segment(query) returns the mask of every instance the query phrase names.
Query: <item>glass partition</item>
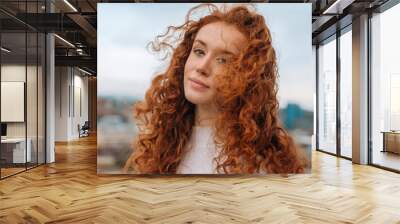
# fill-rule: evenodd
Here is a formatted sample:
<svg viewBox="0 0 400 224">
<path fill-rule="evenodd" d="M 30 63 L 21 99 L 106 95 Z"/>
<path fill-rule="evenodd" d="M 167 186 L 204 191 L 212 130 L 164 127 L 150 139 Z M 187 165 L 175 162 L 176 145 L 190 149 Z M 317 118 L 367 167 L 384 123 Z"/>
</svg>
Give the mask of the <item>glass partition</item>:
<svg viewBox="0 0 400 224">
<path fill-rule="evenodd" d="M 39 43 L 39 37 L 38 32 L 34 29 L 30 29 L 30 27 L 27 27 L 27 100 L 27 143 L 28 145 L 27 150 L 31 151 L 30 157 L 31 156 L 30 160 L 27 164 L 28 168 L 34 167 L 38 165 L 38 78 L 39 72 L 38 68 L 39 60 L 39 51 L 38 47 Z M 37 1 L 27 2 L 27 7 L 26 12 L 33 14 L 39 12 L 39 5 Z M 37 24 L 38 22 L 38 17 L 32 17 L 31 20 L 32 23 Z"/>
<path fill-rule="evenodd" d="M 37 108 L 37 127 L 38 131 L 37 138 L 37 144 L 38 152 L 37 161 L 39 165 L 45 163 L 45 157 L 46 159 L 45 150 L 45 95 L 46 91 L 45 90 L 46 85 L 45 84 L 45 69 L 46 61 L 45 63 L 46 58 L 45 45 L 46 44 L 45 35 L 42 33 L 38 33 L 38 58 L 37 71 L 38 69 L 37 78 L 37 99 L 38 103 Z"/>
<path fill-rule="evenodd" d="M 37 127 L 38 127 L 37 123 L 38 119 L 37 118 L 38 114 L 37 107 L 37 95 L 38 91 L 37 84 L 38 84 L 37 79 L 38 71 L 37 64 L 38 60 L 37 53 L 37 45 L 38 37 L 36 32 L 28 32 L 27 37 L 28 41 L 27 42 L 27 76 L 27 97 L 26 101 L 27 105 L 27 141 L 28 145 L 26 149 L 30 151 L 30 159 L 27 164 L 28 168 L 32 167 L 37 165 L 37 131 L 38 133 Z"/>
<path fill-rule="evenodd" d="M 6 177 L 36 166 L 45 163 L 45 63 L 46 56 L 45 47 L 46 42 L 45 35 L 35 28 L 13 17 L 13 15 L 0 12 L 0 41 L 1 51 L 0 64 L 1 68 L 0 78 L 1 84 L 0 88 L 1 92 L 0 104 L 1 131 L 2 135 L 0 147 L 0 178 L 2 179 Z M 23 16 L 25 12 L 32 13 L 40 13 L 44 12 L 44 5 L 45 1 L 24 1 L 14 2 L 1 2 L 0 7 L 6 7 L 15 9 L 16 17 Z"/>
<path fill-rule="evenodd" d="M 1 44 L 2 48 L 1 53 L 1 108 L 0 106 L 2 127 L 1 152 L 2 165 L 1 175 L 4 177 L 20 172 L 26 169 L 26 161 L 30 162 L 31 152 L 26 150 L 26 101 L 26 80 L 27 70 L 26 61 L 27 57 L 26 46 L 26 32 L 17 32 L 3 33 L 1 34 Z"/>
</svg>

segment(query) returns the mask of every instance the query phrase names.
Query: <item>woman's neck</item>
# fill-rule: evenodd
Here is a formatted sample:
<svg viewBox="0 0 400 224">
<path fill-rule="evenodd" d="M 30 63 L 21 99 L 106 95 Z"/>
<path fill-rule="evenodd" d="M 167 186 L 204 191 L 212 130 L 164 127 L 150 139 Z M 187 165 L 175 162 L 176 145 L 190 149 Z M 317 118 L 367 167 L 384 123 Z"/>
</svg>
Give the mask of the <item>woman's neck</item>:
<svg viewBox="0 0 400 224">
<path fill-rule="evenodd" d="M 195 126 L 213 126 L 216 118 L 217 116 L 217 110 L 215 106 L 207 105 L 196 105 L 195 118 Z"/>
</svg>

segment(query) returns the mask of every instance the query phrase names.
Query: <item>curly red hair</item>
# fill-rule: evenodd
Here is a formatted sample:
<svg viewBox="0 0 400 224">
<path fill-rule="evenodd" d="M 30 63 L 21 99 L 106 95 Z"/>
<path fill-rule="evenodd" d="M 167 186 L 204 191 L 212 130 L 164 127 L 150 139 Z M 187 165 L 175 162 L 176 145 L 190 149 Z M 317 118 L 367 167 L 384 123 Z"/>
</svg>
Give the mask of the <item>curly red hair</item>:
<svg viewBox="0 0 400 224">
<path fill-rule="evenodd" d="M 247 37 L 248 42 L 244 50 L 227 67 L 225 72 L 215 76 L 218 94 L 215 100 L 220 112 L 215 123 L 216 134 L 215 139 L 219 154 L 216 160 L 218 173 L 238 174 L 243 173 L 303 173 L 307 163 L 291 138 L 280 124 L 278 116 L 277 83 L 278 76 L 276 58 L 270 33 L 263 17 L 244 5 L 237 6 L 227 9 L 218 9 L 214 4 L 203 4 L 193 8 L 188 12 L 185 23 L 179 27 L 170 26 L 164 35 L 157 36 L 156 40 L 151 43 L 151 48 L 156 51 L 172 49 L 173 53 L 169 66 L 165 72 L 156 76 L 153 80 L 150 88 L 146 93 L 144 101 L 137 103 L 134 108 L 134 116 L 140 126 L 145 127 L 137 136 L 133 145 L 134 151 L 127 164 L 135 169 L 139 173 L 151 174 L 155 173 L 162 174 L 176 173 L 184 154 L 185 146 L 190 139 L 195 120 L 195 106 L 185 98 L 183 86 L 184 67 L 197 33 L 205 25 L 216 22 L 223 22 L 234 26 Z M 191 20 L 192 13 L 205 7 L 211 10 L 209 14 L 197 20 Z M 181 34 L 177 37 L 178 45 L 174 47 L 173 36 L 177 33 Z"/>
</svg>

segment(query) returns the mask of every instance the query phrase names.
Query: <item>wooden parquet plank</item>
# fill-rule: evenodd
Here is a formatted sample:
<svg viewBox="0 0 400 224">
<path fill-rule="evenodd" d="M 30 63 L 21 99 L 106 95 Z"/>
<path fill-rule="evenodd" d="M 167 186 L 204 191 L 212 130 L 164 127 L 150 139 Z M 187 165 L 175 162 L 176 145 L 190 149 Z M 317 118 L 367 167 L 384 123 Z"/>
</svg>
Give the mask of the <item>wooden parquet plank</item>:
<svg viewBox="0 0 400 224">
<path fill-rule="evenodd" d="M 364 223 L 400 223 L 400 175 L 372 167 L 352 164 L 351 162 L 318 152 L 313 152 L 312 174 L 294 175 L 286 178 L 279 175 L 261 176 L 244 176 L 222 177 L 196 176 L 179 177 L 175 176 L 164 177 L 104 176 L 97 176 L 96 171 L 96 141 L 95 136 L 68 143 L 56 144 L 56 163 L 39 167 L 1 181 L 0 182 L 0 223 L 155 223 Z"/>
</svg>

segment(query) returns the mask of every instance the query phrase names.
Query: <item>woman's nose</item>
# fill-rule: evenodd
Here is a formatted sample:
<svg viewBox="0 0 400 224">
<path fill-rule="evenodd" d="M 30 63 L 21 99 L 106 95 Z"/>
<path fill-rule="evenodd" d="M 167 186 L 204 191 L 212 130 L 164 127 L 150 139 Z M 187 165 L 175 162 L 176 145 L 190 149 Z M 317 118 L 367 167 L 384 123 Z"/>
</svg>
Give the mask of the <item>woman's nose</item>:
<svg viewBox="0 0 400 224">
<path fill-rule="evenodd" d="M 207 55 L 203 57 L 198 61 L 197 69 L 196 69 L 201 75 L 208 76 L 211 74 L 211 60 L 212 58 L 208 55 Z"/>
</svg>

